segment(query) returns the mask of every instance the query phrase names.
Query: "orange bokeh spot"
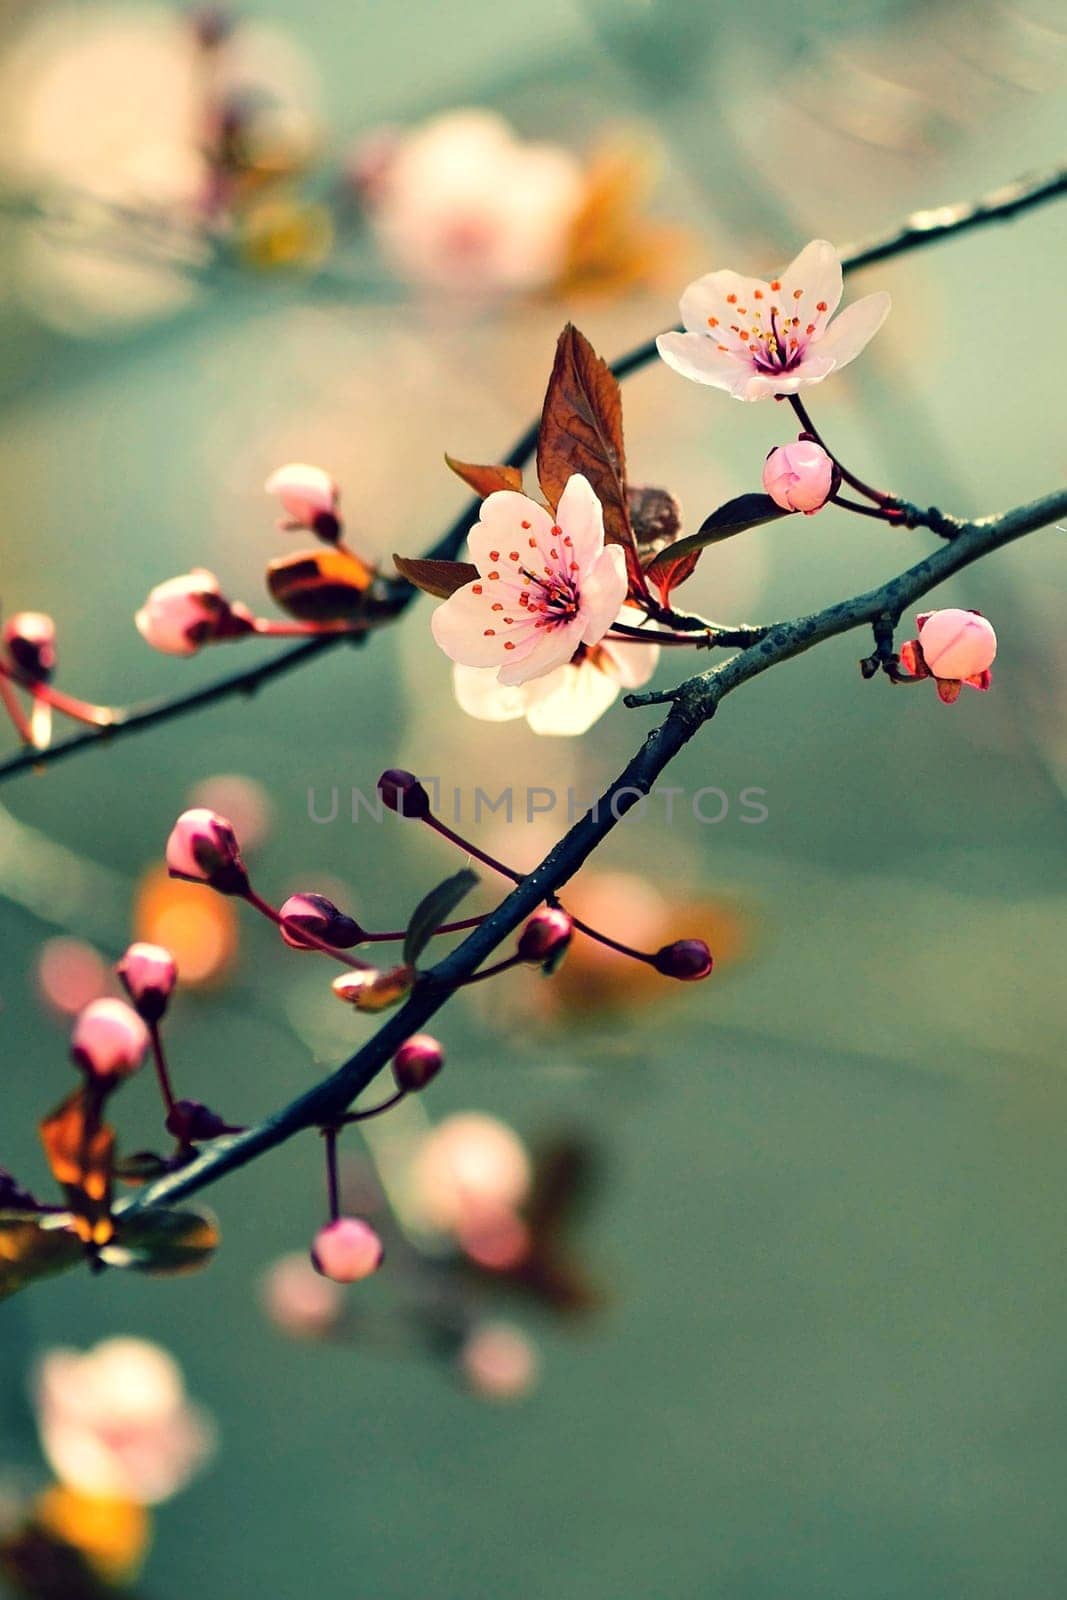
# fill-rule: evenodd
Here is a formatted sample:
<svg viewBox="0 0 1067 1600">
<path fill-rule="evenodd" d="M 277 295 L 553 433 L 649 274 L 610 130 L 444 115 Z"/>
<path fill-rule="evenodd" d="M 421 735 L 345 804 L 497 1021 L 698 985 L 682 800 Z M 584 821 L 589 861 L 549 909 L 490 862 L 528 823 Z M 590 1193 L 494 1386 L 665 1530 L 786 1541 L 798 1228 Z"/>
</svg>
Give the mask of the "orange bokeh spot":
<svg viewBox="0 0 1067 1600">
<path fill-rule="evenodd" d="M 143 1507 L 121 1499 L 89 1496 L 58 1484 L 43 1492 L 34 1505 L 33 1518 L 36 1525 L 79 1551 L 92 1568 L 108 1583 L 122 1583 L 136 1575 L 147 1551 L 150 1533 L 150 1518 Z"/>
<path fill-rule="evenodd" d="M 229 901 L 206 887 L 170 878 L 163 866 L 151 868 L 142 880 L 135 902 L 134 921 L 135 938 L 163 946 L 172 953 L 177 964 L 180 982 L 186 986 L 208 985 L 224 981 L 233 963 L 238 947 L 238 923 L 234 908 Z"/>
</svg>

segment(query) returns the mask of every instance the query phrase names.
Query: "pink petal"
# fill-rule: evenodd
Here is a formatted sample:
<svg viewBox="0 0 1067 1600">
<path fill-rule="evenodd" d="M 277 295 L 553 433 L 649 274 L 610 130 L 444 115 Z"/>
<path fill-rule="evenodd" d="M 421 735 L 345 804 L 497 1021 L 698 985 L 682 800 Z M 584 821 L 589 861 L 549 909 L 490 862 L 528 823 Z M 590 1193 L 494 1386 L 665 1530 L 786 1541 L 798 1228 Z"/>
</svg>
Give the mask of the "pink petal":
<svg viewBox="0 0 1067 1600">
<path fill-rule="evenodd" d="M 557 507 L 557 521 L 565 536 L 571 539 L 571 555 L 583 571 L 597 560 L 604 548 L 603 510 L 597 496 L 585 477 L 580 474 L 572 474 L 565 486 Z"/>
<path fill-rule="evenodd" d="M 843 288 L 843 279 L 839 253 L 829 241 L 816 239 L 805 246 L 781 276 L 781 303 L 788 315 L 799 314 L 804 323 L 818 320 L 818 316 L 832 317 L 841 299 Z M 795 290 L 801 290 L 801 298 L 794 303 L 800 309 L 793 311 Z M 826 313 L 817 313 L 817 306 L 822 301 L 826 306 Z"/>
<path fill-rule="evenodd" d="M 732 392 L 735 383 L 748 377 L 755 371 L 752 363 L 729 352 L 719 350 L 711 337 L 693 332 L 683 333 L 671 332 L 658 336 L 657 350 L 666 364 L 681 375 L 693 381 Z"/>
<path fill-rule="evenodd" d="M 859 354 L 885 321 L 891 307 L 891 299 L 887 292 L 879 291 L 853 303 L 842 312 L 818 341 L 819 357 L 831 358 L 836 370 L 849 363 Z"/>
<path fill-rule="evenodd" d="M 570 661 L 581 641 L 584 612 L 565 625 L 539 630 L 533 637 L 533 644 L 522 652 L 508 652 L 499 674 L 499 682 L 506 686 L 516 686 L 546 674 Z"/>
<path fill-rule="evenodd" d="M 578 619 L 581 641 L 588 645 L 596 644 L 608 630 L 615 619 L 625 598 L 628 585 L 625 555 L 620 545 L 610 545 L 604 549 L 591 568 L 581 579 L 581 608 Z"/>
<path fill-rule="evenodd" d="M 500 569 L 500 558 L 506 558 L 515 550 L 523 562 L 529 559 L 531 537 L 547 549 L 551 542 L 552 518 L 546 510 L 528 497 L 516 491 L 502 490 L 491 494 L 483 501 L 478 522 L 468 534 L 468 544 L 472 560 L 483 574 L 494 568 Z"/>
<path fill-rule="evenodd" d="M 512 629 L 499 625 L 499 614 L 491 612 L 487 594 L 477 595 L 473 592 L 477 585 L 469 584 L 459 590 L 437 608 L 431 616 L 431 632 L 439 647 L 454 661 L 473 667 L 499 666 L 511 652 L 504 649 L 505 640 L 512 638 Z"/>
<path fill-rule="evenodd" d="M 769 307 L 772 295 L 769 284 L 758 278 L 746 277 L 728 269 L 706 274 L 689 285 L 681 297 L 680 308 L 683 324 L 689 332 L 714 336 L 716 325 L 726 329 L 743 317 L 750 317 L 763 306 Z M 728 300 L 729 294 L 735 297 L 733 301 Z"/>
<path fill-rule="evenodd" d="M 596 648 L 594 664 L 621 686 L 629 689 L 643 685 L 651 678 L 658 664 L 661 653 L 660 646 L 651 644 L 609 642 L 603 640 Z"/>
<path fill-rule="evenodd" d="M 453 668 L 453 687 L 457 702 L 464 712 L 480 720 L 499 722 L 515 720 L 525 715 L 529 696 L 525 687 L 505 687 L 499 683 L 496 671 L 492 668 L 475 668 L 456 663 Z"/>
</svg>

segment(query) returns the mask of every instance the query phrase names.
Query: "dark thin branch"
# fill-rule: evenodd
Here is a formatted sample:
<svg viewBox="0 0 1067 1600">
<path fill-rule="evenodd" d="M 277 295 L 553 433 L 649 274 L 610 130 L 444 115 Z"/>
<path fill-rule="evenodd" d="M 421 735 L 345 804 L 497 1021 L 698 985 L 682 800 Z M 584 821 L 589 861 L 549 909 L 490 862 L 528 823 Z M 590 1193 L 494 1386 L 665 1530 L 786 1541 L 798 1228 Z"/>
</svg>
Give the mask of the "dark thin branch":
<svg viewBox="0 0 1067 1600">
<path fill-rule="evenodd" d="M 246 695 L 318 655 L 336 647 L 346 635 L 335 635 L 312 639 L 253 668 L 234 673 L 196 691 L 116 713 L 115 724 L 101 731 L 84 730 L 41 751 L 20 751 L 0 763 L 0 782 L 28 770 L 39 770 L 106 740 L 113 741 L 234 696 Z M 1067 193 L 1067 166 L 1044 174 L 1020 179 L 975 201 L 913 213 L 893 232 L 868 244 L 849 247 L 841 255 L 845 274 L 992 222 L 1002 221 Z M 474 497 L 424 556 L 431 559 L 454 559 L 478 513 L 480 498 Z M 652 362 L 658 355 L 654 338 L 634 348 L 611 366 L 620 381 Z M 508 465 L 523 467 L 536 447 L 539 424 L 535 421 L 521 434 L 506 459 Z M 396 615 L 414 599 L 414 591 L 401 581 L 387 580 L 382 586 Z M 682 622 L 680 614 L 670 614 L 673 626 L 706 628 L 700 618 Z M 732 642 L 741 644 L 748 629 L 733 629 Z M 947 526 L 928 524 L 944 537 L 950 537 Z M 722 636 L 717 642 L 726 643 L 727 630 L 715 629 Z"/>
<path fill-rule="evenodd" d="M 899 618 L 903 610 L 957 572 L 1016 539 L 1067 516 L 1067 489 L 1002 514 L 964 525 L 958 537 L 878 589 L 838 603 L 814 615 L 774 626 L 762 639 L 715 668 L 666 693 L 628 696 L 629 704 L 671 702 L 668 715 L 601 798 L 462 944 L 420 979 L 410 998 L 359 1051 L 322 1082 L 245 1133 L 216 1140 L 185 1168 L 154 1182 L 117 1208 L 122 1213 L 168 1204 L 202 1189 L 302 1131 L 338 1121 L 407 1039 L 421 1028 L 531 912 L 568 882 L 609 832 L 652 790 L 657 778 L 702 725 L 713 716 L 723 699 L 740 685 L 829 638 L 884 618 Z"/>
</svg>

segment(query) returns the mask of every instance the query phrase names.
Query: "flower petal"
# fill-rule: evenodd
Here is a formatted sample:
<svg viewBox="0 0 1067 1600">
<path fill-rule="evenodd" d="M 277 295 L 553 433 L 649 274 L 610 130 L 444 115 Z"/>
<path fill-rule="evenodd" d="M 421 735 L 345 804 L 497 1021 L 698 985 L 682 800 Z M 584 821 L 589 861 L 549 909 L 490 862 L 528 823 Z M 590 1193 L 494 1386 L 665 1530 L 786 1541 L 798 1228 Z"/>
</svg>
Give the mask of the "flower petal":
<svg viewBox="0 0 1067 1600">
<path fill-rule="evenodd" d="M 478 521 L 468 534 L 468 545 L 473 562 L 483 574 L 496 565 L 498 556 L 506 557 L 517 550 L 523 560 L 527 559 L 530 539 L 536 539 L 539 548 L 544 542 L 546 549 L 551 542 L 552 517 L 544 508 L 528 497 L 514 490 L 498 490 L 486 497 L 482 504 Z"/>
<path fill-rule="evenodd" d="M 588 645 L 596 644 L 608 630 L 615 619 L 626 596 L 628 581 L 625 555 L 620 545 L 610 545 L 604 549 L 591 568 L 581 579 L 581 607 L 578 620 L 581 630 L 580 637 L 582 642 Z"/>
<path fill-rule="evenodd" d="M 430 623 L 432 635 L 439 646 L 453 661 L 472 667 L 499 666 L 511 652 L 505 652 L 504 645 L 511 633 L 511 628 L 497 626 L 498 618 L 490 609 L 486 595 L 473 592 L 479 585 L 467 584 L 447 599 L 433 612 Z"/>
<path fill-rule="evenodd" d="M 697 382 L 732 392 L 736 383 L 747 378 L 755 369 L 750 361 L 718 348 L 714 340 L 704 334 L 670 332 L 657 337 L 658 352 L 667 365 L 683 376 Z"/>
<path fill-rule="evenodd" d="M 581 613 L 567 624 L 541 630 L 534 637 L 534 644 L 521 652 L 508 652 L 507 657 L 499 672 L 499 683 L 506 686 L 515 686 L 544 675 L 569 662 L 581 641 L 584 614 Z"/>
<path fill-rule="evenodd" d="M 768 283 L 756 278 L 746 277 L 731 270 L 725 269 L 707 274 L 691 283 L 682 294 L 680 308 L 683 324 L 688 331 L 706 336 L 718 326 L 728 330 L 731 323 L 744 319 L 751 319 L 762 306 L 769 307 L 772 292 Z"/>
<path fill-rule="evenodd" d="M 661 652 L 660 647 L 654 644 L 622 643 L 614 641 L 603 641 L 597 646 L 592 659 L 595 666 L 621 686 L 629 689 L 641 686 L 651 678 L 658 664 Z"/>
<path fill-rule="evenodd" d="M 473 717 L 490 722 L 505 722 L 523 717 L 527 712 L 528 695 L 524 687 L 507 687 L 500 684 L 493 668 L 475 668 L 456 663 L 453 668 L 453 687 L 457 702 L 462 710 Z"/>
<path fill-rule="evenodd" d="M 565 536 L 570 538 L 572 557 L 583 569 L 595 562 L 604 548 L 603 513 L 601 503 L 584 475 L 575 473 L 569 478 L 560 497 L 557 508 L 557 521 Z"/>
<path fill-rule="evenodd" d="M 818 327 L 820 317 L 831 318 L 840 302 L 843 290 L 843 278 L 839 253 L 829 241 L 816 239 L 807 244 L 781 275 L 781 299 L 789 314 L 799 314 L 804 322 L 815 322 Z M 821 312 L 816 308 L 823 303 L 826 309 Z"/>
<path fill-rule="evenodd" d="M 818 356 L 832 359 L 835 370 L 849 363 L 859 354 L 885 321 L 891 307 L 891 298 L 886 291 L 878 291 L 851 304 L 835 320 L 818 342 Z"/>
<path fill-rule="evenodd" d="M 530 707 L 527 713 L 527 721 L 532 730 L 540 735 L 575 736 L 585 733 L 616 699 L 619 685 L 587 660 L 576 666 L 568 665 L 559 676 L 558 686 Z"/>
</svg>

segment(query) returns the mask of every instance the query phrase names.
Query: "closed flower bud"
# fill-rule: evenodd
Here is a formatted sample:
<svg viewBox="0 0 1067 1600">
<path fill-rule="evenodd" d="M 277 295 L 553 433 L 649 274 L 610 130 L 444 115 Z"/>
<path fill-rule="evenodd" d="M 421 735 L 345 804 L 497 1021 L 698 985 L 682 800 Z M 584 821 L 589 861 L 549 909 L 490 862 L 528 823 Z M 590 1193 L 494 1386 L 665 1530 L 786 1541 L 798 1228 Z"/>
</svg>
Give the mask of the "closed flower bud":
<svg viewBox="0 0 1067 1600">
<path fill-rule="evenodd" d="M 135 621 L 139 632 L 152 647 L 164 653 L 185 656 L 194 654 L 206 644 L 222 639 L 238 637 L 253 631 L 252 617 L 243 606 L 233 605 L 222 595 L 218 579 L 209 571 L 200 568 L 168 580 L 152 589 L 144 605 L 136 614 Z"/>
<path fill-rule="evenodd" d="M 173 827 L 166 845 L 166 865 L 171 876 L 208 884 L 222 893 L 243 894 L 248 890 L 248 879 L 232 824 L 216 813 L 206 808 L 193 808 L 182 813 Z"/>
<path fill-rule="evenodd" d="M 426 790 L 413 773 L 402 769 L 388 769 L 378 780 L 378 791 L 386 807 L 402 816 L 422 819 L 430 814 L 429 797 Z"/>
<path fill-rule="evenodd" d="M 387 1009 L 396 1004 L 410 992 L 415 978 L 415 969 L 408 965 L 401 965 L 385 970 L 367 968 L 346 973 L 334 980 L 331 986 L 335 995 L 359 1011 L 373 1013 Z"/>
<path fill-rule="evenodd" d="M 372 1226 L 362 1218 L 342 1217 L 321 1228 L 315 1237 L 311 1252 L 311 1263 L 321 1275 L 337 1282 L 348 1283 L 359 1281 L 373 1274 L 380 1267 L 384 1253 L 380 1238 Z"/>
<path fill-rule="evenodd" d="M 171 953 L 163 947 L 143 942 L 135 942 L 129 946 L 116 968 L 117 973 L 139 1015 L 150 1025 L 158 1022 L 164 1013 L 169 999 L 177 980 L 177 965 Z"/>
<path fill-rule="evenodd" d="M 280 909 L 282 938 L 294 949 L 314 949 L 315 945 L 301 937 L 300 930 L 305 930 L 316 939 L 335 948 L 350 948 L 358 944 L 364 936 L 362 928 L 354 920 L 343 913 L 327 898 L 315 893 L 299 893 L 289 897 Z"/>
<path fill-rule="evenodd" d="M 118 999 L 104 998 L 92 1002 L 77 1018 L 71 1037 L 72 1056 L 76 1064 L 93 1077 L 100 1079 L 118 1079 L 134 1073 L 140 1066 L 149 1044 L 149 1035 L 144 1022 L 130 1006 Z"/>
<path fill-rule="evenodd" d="M 774 503 L 786 511 L 798 511 L 810 514 L 820 509 L 835 490 L 837 470 L 829 454 L 814 440 L 803 437 L 792 443 L 778 447 L 770 452 L 763 466 L 763 487 Z"/>
<path fill-rule="evenodd" d="M 706 978 L 713 969 L 713 957 L 706 942 L 696 939 L 688 939 L 675 942 L 659 949 L 653 958 L 653 966 L 663 975 L 684 981 L 694 981 Z"/>
<path fill-rule="evenodd" d="M 408 1039 L 399 1049 L 393 1059 L 392 1066 L 394 1078 L 398 1088 L 407 1092 L 416 1092 L 422 1089 L 438 1074 L 444 1063 L 444 1052 L 438 1041 L 428 1034 L 417 1034 Z"/>
<path fill-rule="evenodd" d="M 35 682 L 45 682 L 50 677 L 55 664 L 55 623 L 47 614 L 32 612 L 20 612 L 12 616 L 5 624 L 3 630 L 3 641 L 12 665 L 23 679 Z"/>
<path fill-rule="evenodd" d="M 335 543 L 340 536 L 341 524 L 338 516 L 339 490 L 333 479 L 321 468 L 301 463 L 290 463 L 275 471 L 265 484 L 266 493 L 277 496 L 289 518 L 280 525 L 287 529 L 307 529 L 326 542 Z"/>
<path fill-rule="evenodd" d="M 990 667 L 997 653 L 996 633 L 986 618 L 974 611 L 950 608 L 923 615 L 917 618 L 923 657 L 929 671 L 938 678 L 966 680 L 984 672 Z"/>
<path fill-rule="evenodd" d="M 518 941 L 518 954 L 524 960 L 542 965 L 549 972 L 554 971 L 563 958 L 573 936 L 573 923 L 568 914 L 559 908 L 545 907 L 534 913 L 524 927 Z"/>
</svg>

